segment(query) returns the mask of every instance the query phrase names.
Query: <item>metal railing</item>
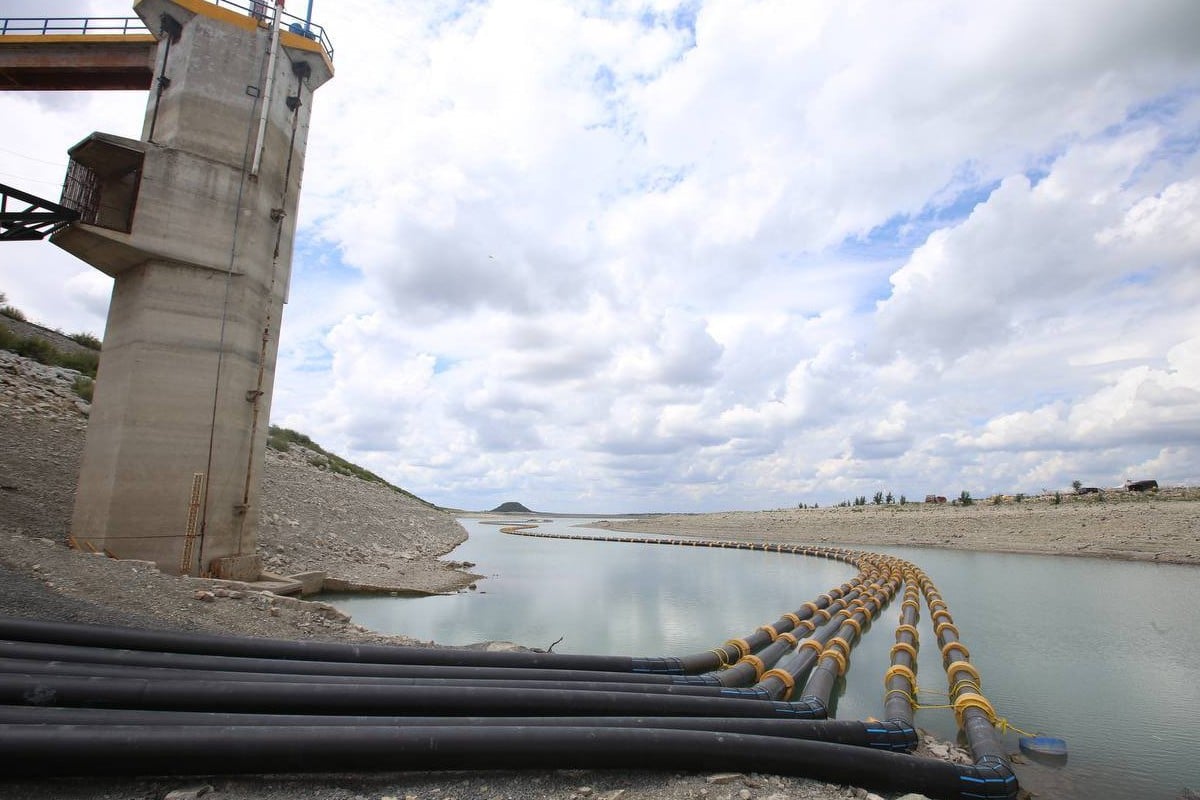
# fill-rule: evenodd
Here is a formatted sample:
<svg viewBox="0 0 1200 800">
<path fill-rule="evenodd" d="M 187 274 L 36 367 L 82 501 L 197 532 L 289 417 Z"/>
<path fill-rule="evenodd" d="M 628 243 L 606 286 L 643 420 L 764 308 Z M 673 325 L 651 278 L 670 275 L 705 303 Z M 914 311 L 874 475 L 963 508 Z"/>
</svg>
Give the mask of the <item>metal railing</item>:
<svg viewBox="0 0 1200 800">
<path fill-rule="evenodd" d="M 102 17 L 57 17 L 53 18 L 0 18 L 0 35 L 122 35 L 151 33 L 140 18 Z M 319 43 L 331 61 L 334 53 L 332 44 L 324 28 L 280 9 L 281 14 L 280 25 L 283 30 L 299 35 Z M 230 8 L 264 22 L 270 21 L 275 5 L 267 0 L 206 0 L 213 5 Z"/>
<path fill-rule="evenodd" d="M 123 18 L 117 17 L 64 17 L 60 18 L 0 18 L 0 35 L 37 35 L 144 34 L 150 33 L 142 20 L 136 17 Z"/>
</svg>

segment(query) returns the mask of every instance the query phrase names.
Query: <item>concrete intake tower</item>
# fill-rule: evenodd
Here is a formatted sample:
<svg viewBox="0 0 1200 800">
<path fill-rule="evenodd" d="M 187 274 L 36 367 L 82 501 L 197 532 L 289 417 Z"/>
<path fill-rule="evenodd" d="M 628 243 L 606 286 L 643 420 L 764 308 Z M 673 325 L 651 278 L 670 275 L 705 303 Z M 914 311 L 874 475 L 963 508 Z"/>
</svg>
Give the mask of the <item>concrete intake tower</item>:
<svg viewBox="0 0 1200 800">
<path fill-rule="evenodd" d="M 71 529 L 77 545 L 119 557 L 152 560 L 165 572 L 255 580 L 261 571 L 256 548 L 260 485 L 282 310 L 288 291 L 295 226 L 313 92 L 333 76 L 331 51 L 321 29 L 283 13 L 282 3 L 187 0 L 137 0 L 134 10 L 158 40 L 146 49 L 152 62 L 150 92 L 140 141 L 96 132 L 73 147 L 62 204 L 80 212 L 80 219 L 54 234 L 51 241 L 115 279 Z"/>
</svg>

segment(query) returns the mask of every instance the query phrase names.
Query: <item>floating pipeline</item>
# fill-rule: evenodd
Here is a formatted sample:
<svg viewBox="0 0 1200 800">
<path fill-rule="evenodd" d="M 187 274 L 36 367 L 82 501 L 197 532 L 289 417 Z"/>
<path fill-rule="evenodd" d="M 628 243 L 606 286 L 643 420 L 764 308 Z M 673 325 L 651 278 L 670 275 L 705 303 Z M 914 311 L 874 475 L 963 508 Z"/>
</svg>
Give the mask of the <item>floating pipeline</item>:
<svg viewBox="0 0 1200 800">
<path fill-rule="evenodd" d="M 969 661 L 969 651 L 960 640 L 945 602 L 929 577 L 913 564 L 897 557 L 839 548 L 716 540 L 644 537 L 614 537 L 539 533 L 501 528 L 502 532 L 541 537 L 653 544 L 759 550 L 831 558 L 853 564 L 861 570 L 857 579 L 887 579 L 888 597 L 903 583 L 916 584 L 925 596 L 946 669 L 952 703 L 960 729 L 964 732 L 980 773 L 973 779 L 979 792 L 1000 791 L 1014 798 L 1020 788 L 994 727 L 998 719 L 992 706 L 983 695 L 979 673 Z M 915 649 L 918 600 L 907 590 L 897 635 L 902 653 L 897 671 L 897 648 L 892 648 L 893 663 L 884 679 L 888 690 L 885 701 L 891 701 L 889 720 L 910 721 L 916 704 Z M 824 656 L 827 626 L 800 642 L 798 648 L 781 657 L 776 668 L 766 672 L 757 687 L 766 688 L 773 698 L 790 697 L 801 676 L 807 674 Z M 800 702 L 820 713 L 827 711 L 819 696 L 807 695 Z M 849 651 L 849 643 L 835 659 L 841 672 Z M 902 700 L 908 712 L 898 707 L 904 681 L 909 684 L 909 694 Z M 832 618 L 828 610 L 822 612 L 826 623 Z M 908 665 L 903 662 L 908 655 L 914 656 Z M 965 791 L 964 797 L 978 796 Z"/>
<path fill-rule="evenodd" d="M 266 640 L 1 619 L 0 704 L 1 757 L 27 775 L 333 771 L 347 769 L 628 768 L 756 770 L 946 798 L 1016 797 L 1017 782 L 999 749 L 973 665 L 933 584 L 908 561 L 839 548 L 625 537 L 625 541 L 788 552 L 839 559 L 859 568 L 856 578 L 743 637 L 694 656 L 639 658 L 538 653 L 504 653 Z M 930 600 L 959 715 L 978 763 L 966 767 L 901 754 L 915 746 L 911 694 L 902 698 L 910 718 L 877 723 L 825 720 L 829 688 L 863 630 L 903 585 L 919 584 Z M 915 591 L 906 591 L 900 626 L 915 625 Z M 787 702 L 801 674 L 813 673 L 799 701 Z M 60 762 L 64 746 L 74 753 L 69 774 Z M 890 691 L 884 705 L 902 700 Z M 610 541 L 609 537 L 556 536 Z"/>
</svg>

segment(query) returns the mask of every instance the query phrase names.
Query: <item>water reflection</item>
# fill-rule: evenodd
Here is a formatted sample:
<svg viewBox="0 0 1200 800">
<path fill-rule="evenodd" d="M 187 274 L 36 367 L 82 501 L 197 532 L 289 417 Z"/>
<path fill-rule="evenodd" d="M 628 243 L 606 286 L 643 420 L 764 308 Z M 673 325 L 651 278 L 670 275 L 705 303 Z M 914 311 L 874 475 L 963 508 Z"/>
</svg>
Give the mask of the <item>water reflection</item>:
<svg viewBox="0 0 1200 800">
<path fill-rule="evenodd" d="M 1200 728 L 1193 719 L 1200 702 L 1200 618 L 1191 609 L 1200 592 L 1200 568 L 1169 565 L 905 548 L 880 548 L 919 564 L 937 583 L 983 676 L 985 692 L 1001 714 L 1023 729 L 1065 738 L 1071 754 L 1068 768 L 1030 763 L 1019 766 L 1021 782 L 1043 798 L 1178 798 L 1185 786 L 1200 790 Z M 479 584 L 481 591 L 443 598 L 335 600 L 361 624 L 454 645 L 500 638 L 542 647 L 565 635 L 556 652 L 641 655 L 676 655 L 702 650 L 748 632 L 852 576 L 854 569 L 837 561 L 760 552 L 540 539 L 502 535 L 496 528 L 464 520 L 471 537 L 452 557 L 476 562 L 490 577 Z M 836 701 L 838 718 L 859 719 L 882 714 L 882 675 L 888 660 L 898 605 L 892 605 L 863 635 Z M 945 677 L 927 613 L 923 608 L 918 676 L 930 705 L 944 703 Z M 919 711 L 916 723 L 946 738 L 955 737 L 953 713 L 943 710 Z M 559 520 L 541 527 L 568 531 L 579 520 Z M 1004 738 L 1017 751 L 1016 734 Z"/>
</svg>

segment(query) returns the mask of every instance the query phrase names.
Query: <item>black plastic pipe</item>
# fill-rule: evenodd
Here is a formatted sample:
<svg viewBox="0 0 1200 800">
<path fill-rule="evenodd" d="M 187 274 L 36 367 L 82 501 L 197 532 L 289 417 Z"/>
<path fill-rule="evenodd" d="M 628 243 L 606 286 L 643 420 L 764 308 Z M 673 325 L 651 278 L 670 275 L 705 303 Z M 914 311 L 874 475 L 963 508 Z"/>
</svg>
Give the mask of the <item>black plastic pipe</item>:
<svg viewBox="0 0 1200 800">
<path fill-rule="evenodd" d="M 740 689 L 723 689 L 724 696 L 714 697 L 598 691 L 463 687 L 356 685 L 237 681 L 144 680 L 125 678 L 2 674 L 0 678 L 0 704 L 17 705 L 174 710 L 205 710 L 258 713 L 329 713 L 359 715 L 410 715 L 516 716 L 535 715 L 566 716 L 713 716 L 817 719 L 818 711 L 800 702 L 784 702 L 746 697 Z"/>
<path fill-rule="evenodd" d="M 884 684 L 885 688 L 884 719 L 901 721 L 911 724 L 913 720 L 913 706 L 916 689 L 917 656 L 919 645 L 919 638 L 916 626 L 919 619 L 919 597 L 915 574 L 910 569 L 905 576 L 906 583 L 905 596 L 895 634 L 895 641 L 890 654 L 891 665 L 885 675 Z"/>
<path fill-rule="evenodd" d="M 504 667 L 446 666 L 370 663 L 339 661 L 305 661 L 290 659 L 205 655 L 31 642 L 0 641 L 0 657 L 33 660 L 239 672 L 361 676 L 366 677 L 453 677 L 478 680 L 493 679 L 618 682 L 652 684 L 717 685 L 716 679 L 695 675 L 676 675 Z"/>
<path fill-rule="evenodd" d="M 525 652 L 493 652 L 443 648 L 404 647 L 295 640 L 285 640 L 80 624 L 0 617 L 0 638 L 9 640 L 184 653 L 314 661 L 343 661 L 360 663 L 547 668 L 594 671 L 674 674 L 682 673 L 679 659 L 668 657 L 644 658 Z"/>
<path fill-rule="evenodd" d="M 123 678 L 153 681 L 198 681 L 283 682 L 300 685 L 443 687 L 448 688 L 534 689 L 560 691 L 597 691 L 713 697 L 731 697 L 771 699 L 765 691 L 748 688 L 729 688 L 718 685 L 653 684 L 577 681 L 518 680 L 427 677 L 377 677 L 272 673 L 257 673 L 153 667 L 121 666 L 75 662 L 48 662 L 0 658 L 0 674 L 43 676 L 66 676 L 96 678 Z"/>
<path fill-rule="evenodd" d="M 715 731 L 821 741 L 907 753 L 917 745 L 916 728 L 898 723 L 788 719 L 704 717 L 426 717 L 260 714 L 244 714 L 77 708 L 41 708 L 0 706 L 0 724 L 109 725 L 176 725 L 286 727 L 305 726 L 379 726 L 412 727 L 435 726 L 518 727 L 615 727 Z"/>
<path fill-rule="evenodd" d="M 964 792 L 964 776 L 978 770 L 945 762 L 839 744 L 717 732 L 624 728 L 520 727 L 297 727 L 288 729 L 247 727 L 21 725 L 0 728 L 0 757 L 6 765 L 6 777 L 184 774 L 299 773 L 366 770 L 515 769 L 549 768 L 602 769 L 659 769 L 757 771 L 860 786 L 877 791 L 915 791 L 932 798 L 1012 798 L 1012 794 L 991 793 L 992 784 L 969 785 L 972 795 Z"/>
</svg>

